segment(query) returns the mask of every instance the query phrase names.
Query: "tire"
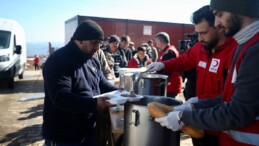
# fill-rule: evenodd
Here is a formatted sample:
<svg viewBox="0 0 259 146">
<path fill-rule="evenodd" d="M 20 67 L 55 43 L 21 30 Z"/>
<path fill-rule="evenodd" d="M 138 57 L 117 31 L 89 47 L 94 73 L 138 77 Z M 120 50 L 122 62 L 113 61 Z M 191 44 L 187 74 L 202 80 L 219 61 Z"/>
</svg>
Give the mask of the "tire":
<svg viewBox="0 0 259 146">
<path fill-rule="evenodd" d="M 14 89 L 14 77 L 13 77 L 9 79 L 8 82 L 8 88 L 10 89 Z"/>
<path fill-rule="evenodd" d="M 24 70 L 22 73 L 18 75 L 19 80 L 20 79 L 23 79 Z"/>
</svg>

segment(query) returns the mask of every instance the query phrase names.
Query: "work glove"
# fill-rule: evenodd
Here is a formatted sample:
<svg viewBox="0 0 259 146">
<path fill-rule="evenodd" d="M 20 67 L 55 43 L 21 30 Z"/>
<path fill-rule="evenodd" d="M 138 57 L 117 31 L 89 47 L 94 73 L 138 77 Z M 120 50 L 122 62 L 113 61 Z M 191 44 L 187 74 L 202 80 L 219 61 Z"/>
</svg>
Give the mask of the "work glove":
<svg viewBox="0 0 259 146">
<path fill-rule="evenodd" d="M 177 106 L 173 107 L 173 110 L 176 111 L 181 111 L 190 110 L 188 111 L 192 110 L 191 104 L 185 104 L 184 102 L 184 104 Z"/>
<path fill-rule="evenodd" d="M 197 103 L 198 101 L 198 97 L 193 97 L 189 99 L 184 103 L 182 105 L 176 106 L 174 108 L 175 111 L 181 111 L 188 110 L 192 110 L 192 108 L 191 104 L 193 103 Z"/>
<path fill-rule="evenodd" d="M 184 104 L 188 104 L 197 103 L 198 101 L 198 97 L 191 97 L 191 98 L 187 100 Z"/>
<path fill-rule="evenodd" d="M 151 72 L 155 71 L 159 71 L 165 68 L 165 65 L 161 62 L 154 62 L 150 64 L 147 66 L 147 71 Z"/>
<path fill-rule="evenodd" d="M 161 126 L 166 127 L 169 129 L 174 130 L 172 131 L 177 131 L 181 129 L 182 129 L 182 128 L 184 125 L 183 121 L 182 123 L 180 116 L 179 118 L 180 114 L 180 111 L 174 111 L 170 112 L 167 116 L 160 118 L 155 118 L 155 121 L 159 123 L 160 123 Z"/>
</svg>

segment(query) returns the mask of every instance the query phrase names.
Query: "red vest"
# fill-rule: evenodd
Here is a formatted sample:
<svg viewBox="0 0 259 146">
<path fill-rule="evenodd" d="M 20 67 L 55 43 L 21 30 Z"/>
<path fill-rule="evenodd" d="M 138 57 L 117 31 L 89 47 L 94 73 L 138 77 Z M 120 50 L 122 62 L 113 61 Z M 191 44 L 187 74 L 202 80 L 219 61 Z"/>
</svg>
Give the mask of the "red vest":
<svg viewBox="0 0 259 146">
<path fill-rule="evenodd" d="M 232 130 L 225 131 L 220 134 L 220 141 L 219 139 L 220 146 L 245 146 L 258 145 L 259 133 L 259 117 L 257 117 L 253 122 L 245 127 Z M 234 85 L 233 85 L 232 81 L 238 73 L 238 70 L 243 59 L 244 55 L 244 54 L 249 47 L 258 42 L 259 42 L 259 33 L 258 33 L 247 42 L 246 43 L 242 49 L 235 63 L 234 67 L 232 66 L 226 80 L 223 93 L 223 101 L 226 102 L 230 102 L 235 89 Z M 257 140 L 257 142 L 254 141 Z"/>
<path fill-rule="evenodd" d="M 167 91 L 168 93 L 172 93 L 177 94 L 181 92 L 182 86 L 182 82 L 181 77 L 178 72 L 171 72 L 170 77 L 171 78 L 168 78 L 169 85 L 167 87 Z M 179 54 L 177 50 L 174 46 L 169 46 L 167 47 L 166 47 L 162 53 L 160 59 L 159 57 L 158 62 L 162 62 L 162 59 L 165 54 L 170 50 L 174 52 L 176 55 L 176 57 L 179 57 Z"/>
</svg>

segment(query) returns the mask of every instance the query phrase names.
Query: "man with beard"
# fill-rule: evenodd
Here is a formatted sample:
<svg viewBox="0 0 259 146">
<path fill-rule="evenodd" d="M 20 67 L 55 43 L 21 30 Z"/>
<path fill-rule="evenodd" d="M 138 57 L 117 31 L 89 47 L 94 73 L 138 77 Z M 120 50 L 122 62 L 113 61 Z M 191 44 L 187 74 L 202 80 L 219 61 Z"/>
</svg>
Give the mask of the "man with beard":
<svg viewBox="0 0 259 146">
<path fill-rule="evenodd" d="M 98 112 L 107 109 L 112 105 L 106 101 L 109 97 L 104 97 L 94 98 L 95 95 L 116 90 L 117 88 L 108 82 L 102 73 L 99 61 L 93 56 L 100 46 L 104 38 L 103 32 L 100 26 L 95 22 L 91 20 L 86 20 L 79 25 L 73 35 L 70 42 L 67 45 L 56 51 L 47 59 L 43 69 L 44 87 L 45 93 L 43 119 L 42 135 L 45 140 L 45 146 L 99 146 L 101 141 L 100 138 L 96 138 L 96 121 Z"/>
<path fill-rule="evenodd" d="M 153 63 L 147 66 L 147 70 L 154 71 L 162 70 L 163 72 L 182 71 L 188 71 L 196 67 L 197 76 L 196 89 L 196 97 L 190 98 L 186 103 L 196 102 L 199 100 L 210 98 L 214 98 L 219 95 L 220 95 L 224 88 L 224 84 L 228 71 L 230 64 L 231 57 L 229 52 L 233 51 L 237 44 L 235 40 L 232 37 L 226 38 L 224 34 L 224 30 L 214 27 L 215 17 L 211 11 L 209 5 L 207 5 L 199 9 L 193 13 L 191 21 L 195 24 L 195 30 L 198 34 L 198 42 L 183 55 L 178 58 L 173 59 L 166 61 Z M 200 139 L 193 139 L 194 146 L 218 146 L 218 137 L 216 132 L 212 131 L 207 131 L 204 137 Z"/>
<path fill-rule="evenodd" d="M 175 131 L 179 130 L 183 125 L 192 125 L 198 128 L 205 129 L 222 131 L 219 137 L 219 146 L 246 146 L 259 145 L 259 93 L 258 89 L 259 85 L 259 70 L 258 66 L 259 58 L 259 0 L 211 0 L 210 6 L 215 16 L 215 26 L 220 27 L 225 30 L 225 34 L 228 36 L 233 36 L 236 41 L 237 41 L 238 45 L 236 49 L 232 54 L 232 61 L 226 81 L 223 93 L 215 99 L 206 100 L 200 101 L 197 103 L 182 106 L 183 111 L 175 111 L 168 114 L 167 118 L 157 119 L 157 121 Z"/>
</svg>

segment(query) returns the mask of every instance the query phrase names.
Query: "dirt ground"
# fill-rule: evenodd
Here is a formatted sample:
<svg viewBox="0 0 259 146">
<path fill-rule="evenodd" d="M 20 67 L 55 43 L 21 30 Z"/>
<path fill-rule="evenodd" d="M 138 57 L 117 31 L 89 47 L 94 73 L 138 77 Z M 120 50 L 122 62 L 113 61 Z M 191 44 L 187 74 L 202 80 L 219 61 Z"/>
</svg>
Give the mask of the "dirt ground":
<svg viewBox="0 0 259 146">
<path fill-rule="evenodd" d="M 43 98 L 29 101 L 18 101 L 23 98 L 35 96 L 36 97 L 43 97 L 43 82 L 42 78 L 41 71 L 27 70 L 24 75 L 24 79 L 20 80 L 16 79 L 15 84 L 15 88 L 11 90 L 7 88 L 5 82 L 1 81 L 0 84 L 0 145 L 8 146 L 29 145 L 42 145 L 43 141 L 40 133 L 42 121 L 42 116 Z"/>
<path fill-rule="evenodd" d="M 0 146 L 43 146 L 43 140 L 41 136 L 42 113 L 43 111 L 43 96 L 44 98 L 43 89 L 43 82 L 42 77 L 41 70 L 36 71 L 32 70 L 26 70 L 23 80 L 16 79 L 15 84 L 15 89 L 11 90 L 7 88 L 4 82 L 0 81 Z M 184 134 L 181 139 L 181 146 L 192 146 L 190 138 Z M 33 97 L 37 98 L 33 100 L 24 101 L 24 99 Z M 179 96 L 179 99 L 182 99 L 182 96 Z"/>
</svg>

